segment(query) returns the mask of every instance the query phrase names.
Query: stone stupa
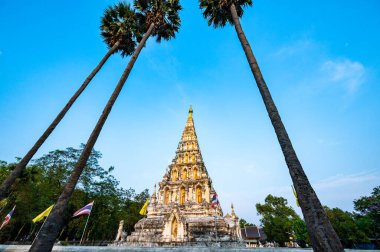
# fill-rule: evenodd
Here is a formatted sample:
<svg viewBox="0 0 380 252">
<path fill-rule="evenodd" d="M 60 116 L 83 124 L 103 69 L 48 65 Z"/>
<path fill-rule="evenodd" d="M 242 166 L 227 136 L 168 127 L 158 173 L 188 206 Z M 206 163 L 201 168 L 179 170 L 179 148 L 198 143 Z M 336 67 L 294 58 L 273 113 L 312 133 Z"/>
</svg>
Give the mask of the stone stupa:
<svg viewBox="0 0 380 252">
<path fill-rule="evenodd" d="M 175 157 L 172 161 L 159 184 L 157 193 L 156 190 L 156 185 L 147 208 L 147 216 L 139 221 L 135 225 L 135 231 L 123 242 L 118 242 L 116 246 L 225 246 L 229 247 L 242 246 L 240 230 L 237 217 L 232 206 L 232 212 L 223 217 L 223 213 L 219 204 L 212 204 L 211 199 L 216 193 L 203 161 L 196 134 L 194 125 L 192 108 L 190 106 L 187 122 L 177 149 Z"/>
</svg>

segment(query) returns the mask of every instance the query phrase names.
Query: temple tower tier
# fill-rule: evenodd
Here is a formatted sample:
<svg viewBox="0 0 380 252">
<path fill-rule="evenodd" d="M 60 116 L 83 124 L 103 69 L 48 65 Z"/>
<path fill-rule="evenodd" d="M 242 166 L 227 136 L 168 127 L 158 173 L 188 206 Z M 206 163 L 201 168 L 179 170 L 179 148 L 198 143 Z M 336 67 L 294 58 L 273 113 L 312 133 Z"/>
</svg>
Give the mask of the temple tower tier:
<svg viewBox="0 0 380 252">
<path fill-rule="evenodd" d="M 194 125 L 193 116 L 193 109 L 190 107 L 186 124 L 176 151 L 175 156 L 158 185 L 158 190 L 155 188 L 147 209 L 147 216 L 139 221 L 135 225 L 135 231 L 128 237 L 126 242 L 120 242 L 116 245 L 127 246 L 179 246 L 183 245 L 192 246 L 202 245 L 211 246 L 215 245 L 232 247 L 241 246 L 238 219 L 234 212 L 232 216 L 228 214 L 224 217 L 220 205 L 212 206 L 211 202 L 211 198 L 216 192 L 213 186 L 202 157 Z"/>
</svg>

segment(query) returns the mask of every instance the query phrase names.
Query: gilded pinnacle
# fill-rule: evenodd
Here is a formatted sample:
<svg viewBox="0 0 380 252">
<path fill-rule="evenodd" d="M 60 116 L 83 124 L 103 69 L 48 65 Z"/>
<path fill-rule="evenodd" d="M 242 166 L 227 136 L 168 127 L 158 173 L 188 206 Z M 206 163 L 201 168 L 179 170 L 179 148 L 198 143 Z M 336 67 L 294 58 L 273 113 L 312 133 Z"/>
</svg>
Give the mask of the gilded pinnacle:
<svg viewBox="0 0 380 252">
<path fill-rule="evenodd" d="M 189 118 L 192 117 L 193 111 L 191 104 L 189 110 L 189 115 L 188 116 Z"/>
</svg>

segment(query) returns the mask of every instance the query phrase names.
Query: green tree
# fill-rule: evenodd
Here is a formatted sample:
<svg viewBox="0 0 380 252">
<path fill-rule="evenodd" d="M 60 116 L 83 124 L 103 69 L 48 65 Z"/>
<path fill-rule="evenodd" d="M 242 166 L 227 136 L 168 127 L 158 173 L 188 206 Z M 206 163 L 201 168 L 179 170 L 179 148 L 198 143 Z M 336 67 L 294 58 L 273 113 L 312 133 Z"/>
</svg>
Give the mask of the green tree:
<svg viewBox="0 0 380 252">
<path fill-rule="evenodd" d="M 256 226 L 253 224 L 249 223 L 244 219 L 240 219 L 239 221 L 239 225 L 242 229 L 243 228 L 247 226 Z"/>
<path fill-rule="evenodd" d="M 308 235 L 305 221 L 300 218 L 295 218 L 293 221 L 293 227 L 292 227 L 295 240 L 298 244 L 300 246 L 304 248 L 308 244 L 310 244 L 310 240 Z"/>
<path fill-rule="evenodd" d="M 357 213 L 355 214 L 356 221 L 361 230 L 363 230 L 369 238 L 374 238 L 376 242 L 378 247 L 380 247 L 380 186 L 376 186 L 373 190 L 370 196 L 364 196 L 354 201 L 354 208 Z"/>
<path fill-rule="evenodd" d="M 119 218 L 124 220 L 124 228 L 128 235 L 129 234 L 134 230 L 134 226 L 137 221 L 143 217 L 139 213 L 143 205 L 148 198 L 150 198 L 147 190 L 144 191 L 139 194 L 136 194 L 133 189 L 129 189 L 129 193 L 127 195 L 124 205 L 122 206 L 123 210 L 123 215 Z"/>
<path fill-rule="evenodd" d="M 338 208 L 333 208 L 331 209 L 325 206 L 326 213 L 338 235 L 339 236 L 344 247 L 349 248 L 353 248 L 355 244 L 370 242 L 364 232 L 360 230 L 355 221 L 352 214 L 348 212 L 342 210 Z"/>
<path fill-rule="evenodd" d="M 91 134 L 75 167 L 58 200 L 30 249 L 31 252 L 51 251 L 62 224 L 62 217 L 67 208 L 70 199 L 81 174 L 85 166 L 91 151 L 92 150 L 112 108 L 124 85 L 139 55 L 147 40 L 151 35 L 156 37 L 157 41 L 160 42 L 162 38 L 168 40 L 175 37 L 175 33 L 178 31 L 180 24 L 179 12 L 182 8 L 178 0 L 135 0 L 134 5 L 138 11 L 138 19 L 140 22 L 139 30 L 134 28 L 135 24 L 131 24 L 132 28 L 128 27 L 132 31 L 142 30 L 146 27 L 149 27 L 142 38 L 132 56 L 119 81 L 107 103 L 96 125 Z M 131 31 L 131 36 L 134 34 Z"/>
<path fill-rule="evenodd" d="M 80 239 L 87 216 L 81 216 L 73 219 L 72 214 L 77 210 L 90 202 L 95 201 L 85 236 L 88 240 L 113 240 L 120 220 L 128 218 L 130 230 L 141 217 L 138 212 L 149 195 L 146 189 L 138 194 L 132 189 L 125 190 L 119 187 L 119 183 L 112 175 L 113 167 L 106 169 L 102 168 L 98 162 L 102 155 L 93 149 L 83 173 L 87 176 L 81 176 L 68 206 L 68 210 L 63 217 L 63 227 L 60 231 L 59 239 L 71 241 Z M 42 222 L 34 224 L 30 221 L 53 203 L 62 190 L 84 147 L 83 144 L 79 149 L 72 148 L 52 151 L 33 161 L 22 173 L 13 186 L 1 215 L 6 215 L 14 205 L 17 205 L 10 223 L 0 231 L 0 242 L 17 240 L 32 241 Z M 7 174 L 15 165 L 11 163 L 0 162 L 0 174 Z"/>
<path fill-rule="evenodd" d="M 288 206 L 286 198 L 273 196 L 270 193 L 265 199 L 265 203 L 263 204 L 257 203 L 256 207 L 258 214 L 262 216 L 261 221 L 269 242 L 270 241 L 279 243 L 280 246 L 284 246 L 285 242 L 289 242 L 289 237 L 293 232 L 293 224 L 295 219 L 299 219 L 299 216 L 295 212 L 292 207 Z"/>
<path fill-rule="evenodd" d="M 314 250 L 319 251 L 343 251 L 343 248 L 325 213 L 321 204 L 306 175 L 298 158 L 271 95 L 248 41 L 241 26 L 239 19 L 244 13 L 243 8 L 252 5 L 252 0 L 199 0 L 201 9 L 203 9 L 203 15 L 208 21 L 208 25 L 212 25 L 215 27 L 223 27 L 228 23 L 234 26 L 244 51 L 266 108 L 270 119 L 275 131 L 291 176 L 306 223 L 307 227 Z"/>
<path fill-rule="evenodd" d="M 16 166 L 7 177 L 2 183 L 0 187 L 0 200 L 4 199 L 8 194 L 11 187 L 16 180 L 17 179 L 38 150 L 50 135 L 66 114 L 77 99 L 82 93 L 97 73 L 98 73 L 110 56 L 117 52 L 121 52 L 122 56 L 132 55 L 136 43 L 133 39 L 131 28 L 135 26 L 133 25 L 134 19 L 134 13 L 126 3 L 120 3 L 115 5 L 113 9 L 107 9 L 104 16 L 102 26 L 102 35 L 109 48 L 109 50 L 71 98 L 44 132 L 24 157 L 20 160 Z M 117 22 L 108 22 L 111 18 L 117 19 Z"/>
</svg>

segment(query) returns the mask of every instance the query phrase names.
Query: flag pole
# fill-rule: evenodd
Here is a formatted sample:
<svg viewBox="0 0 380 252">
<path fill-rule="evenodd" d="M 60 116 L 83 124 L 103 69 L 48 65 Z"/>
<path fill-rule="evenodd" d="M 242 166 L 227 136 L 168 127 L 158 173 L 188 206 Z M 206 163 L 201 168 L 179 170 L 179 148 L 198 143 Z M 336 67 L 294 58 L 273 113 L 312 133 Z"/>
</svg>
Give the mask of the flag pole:
<svg viewBox="0 0 380 252">
<path fill-rule="evenodd" d="M 88 222 L 90 216 L 92 212 L 92 208 L 91 206 L 91 210 L 88 216 L 85 226 L 81 239 L 79 245 L 81 245 L 85 232 Z M 94 204 L 94 200 L 92 203 Z"/>
<path fill-rule="evenodd" d="M 44 225 L 48 217 L 49 216 L 47 216 L 44 221 L 37 233 L 33 240 L 32 245 L 31 243 L 31 247 L 32 247 L 40 231 Z"/>
<path fill-rule="evenodd" d="M 14 240 L 15 242 L 23 229 L 26 223 L 20 228 L 20 231 L 19 229 L 18 233 L 15 239 Z"/>
<path fill-rule="evenodd" d="M 83 231 L 81 239 L 79 245 L 81 245 L 85 232 L 88 222 L 90 216 L 92 211 L 91 211 L 88 216 L 85 226 L 84 231 Z"/>
<path fill-rule="evenodd" d="M 28 235 L 26 240 L 29 240 L 30 236 L 31 238 L 33 234 L 36 227 L 36 226 L 35 222 L 31 227 L 31 231 Z"/>
<path fill-rule="evenodd" d="M 66 227 L 64 227 L 62 231 L 61 230 L 60 234 L 58 238 L 58 240 L 59 242 L 60 238 L 64 231 Z"/>
</svg>

